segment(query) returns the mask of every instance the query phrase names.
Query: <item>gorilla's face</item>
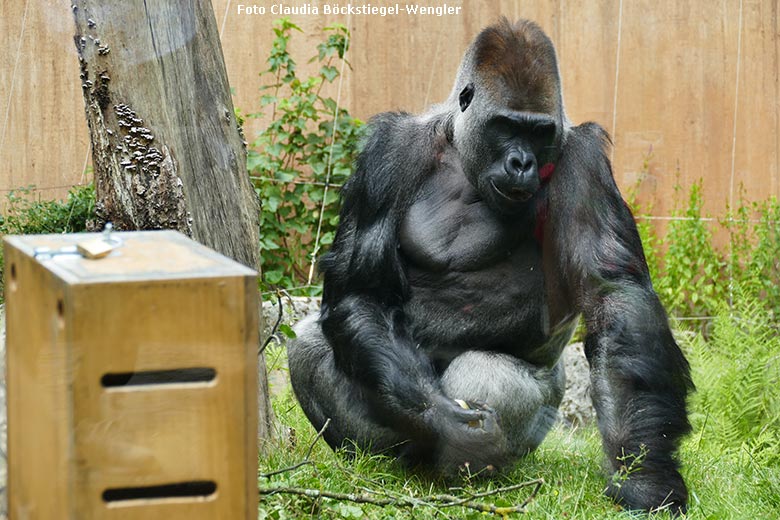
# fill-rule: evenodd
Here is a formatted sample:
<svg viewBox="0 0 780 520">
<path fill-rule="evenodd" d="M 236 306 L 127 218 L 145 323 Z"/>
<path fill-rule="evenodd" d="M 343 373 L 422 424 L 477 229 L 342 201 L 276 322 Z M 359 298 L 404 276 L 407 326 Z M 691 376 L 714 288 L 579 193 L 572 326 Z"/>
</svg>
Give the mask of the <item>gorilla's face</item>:
<svg viewBox="0 0 780 520">
<path fill-rule="evenodd" d="M 460 152 L 466 177 L 490 206 L 501 213 L 515 213 L 523 210 L 541 186 L 540 167 L 554 156 L 556 137 L 556 120 L 550 115 L 504 109 L 496 111 L 470 83 L 462 90 L 459 101 L 461 113 L 456 116 L 454 128 L 454 144 Z"/>
</svg>

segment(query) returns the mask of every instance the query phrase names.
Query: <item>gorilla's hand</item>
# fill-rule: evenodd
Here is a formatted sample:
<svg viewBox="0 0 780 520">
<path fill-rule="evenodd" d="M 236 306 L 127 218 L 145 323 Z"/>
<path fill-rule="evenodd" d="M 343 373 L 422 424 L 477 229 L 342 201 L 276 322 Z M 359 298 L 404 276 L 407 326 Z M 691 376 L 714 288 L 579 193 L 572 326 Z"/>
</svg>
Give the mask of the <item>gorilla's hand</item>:
<svg viewBox="0 0 780 520">
<path fill-rule="evenodd" d="M 437 451 L 435 455 L 437 470 L 446 475 L 455 475 L 462 472 L 472 475 L 493 475 L 508 459 L 505 435 L 498 422 L 497 414 L 485 404 L 452 400 L 442 396 L 429 411 L 429 417 L 438 437 Z"/>
</svg>

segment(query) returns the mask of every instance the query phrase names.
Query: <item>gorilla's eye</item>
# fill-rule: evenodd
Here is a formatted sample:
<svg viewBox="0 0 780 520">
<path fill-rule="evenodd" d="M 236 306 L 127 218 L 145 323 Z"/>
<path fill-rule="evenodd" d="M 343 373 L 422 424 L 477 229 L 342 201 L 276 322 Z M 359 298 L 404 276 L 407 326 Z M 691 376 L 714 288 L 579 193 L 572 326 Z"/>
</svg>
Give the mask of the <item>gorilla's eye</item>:
<svg viewBox="0 0 780 520">
<path fill-rule="evenodd" d="M 462 112 L 466 110 L 472 101 L 474 94 L 475 89 L 473 83 L 469 83 L 461 92 L 459 96 L 459 102 L 460 108 Z"/>
</svg>

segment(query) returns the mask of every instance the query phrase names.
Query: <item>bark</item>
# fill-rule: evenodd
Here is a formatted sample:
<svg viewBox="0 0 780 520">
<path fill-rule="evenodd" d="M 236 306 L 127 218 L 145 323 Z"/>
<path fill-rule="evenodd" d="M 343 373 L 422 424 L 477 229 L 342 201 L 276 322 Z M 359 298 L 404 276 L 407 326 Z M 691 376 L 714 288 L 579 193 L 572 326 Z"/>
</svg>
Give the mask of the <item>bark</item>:
<svg viewBox="0 0 780 520">
<path fill-rule="evenodd" d="M 86 115 L 91 137 L 97 199 L 97 227 L 110 220 L 116 229 L 175 229 L 245 265 L 259 270 L 258 200 L 246 172 L 246 148 L 235 117 L 214 13 L 209 0 L 74 0 L 73 9 L 76 25 L 75 43 L 79 57 Z M 264 362 L 260 355 L 260 437 L 269 436 L 271 415 Z"/>
</svg>

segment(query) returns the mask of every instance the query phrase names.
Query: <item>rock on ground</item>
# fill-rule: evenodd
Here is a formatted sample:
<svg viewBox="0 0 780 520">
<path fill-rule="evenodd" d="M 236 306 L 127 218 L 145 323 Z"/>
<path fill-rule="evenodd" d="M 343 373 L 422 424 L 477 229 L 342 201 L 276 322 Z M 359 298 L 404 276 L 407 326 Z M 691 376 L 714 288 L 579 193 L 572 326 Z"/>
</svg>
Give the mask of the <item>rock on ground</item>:
<svg viewBox="0 0 780 520">
<path fill-rule="evenodd" d="M 590 387 L 589 364 L 585 356 L 583 343 L 575 343 L 567 346 L 562 355 L 566 374 L 566 387 L 564 397 L 560 407 L 561 413 L 564 419 L 573 425 L 579 425 L 586 424 L 595 419 L 595 410 L 592 404 L 590 394 Z"/>
</svg>

